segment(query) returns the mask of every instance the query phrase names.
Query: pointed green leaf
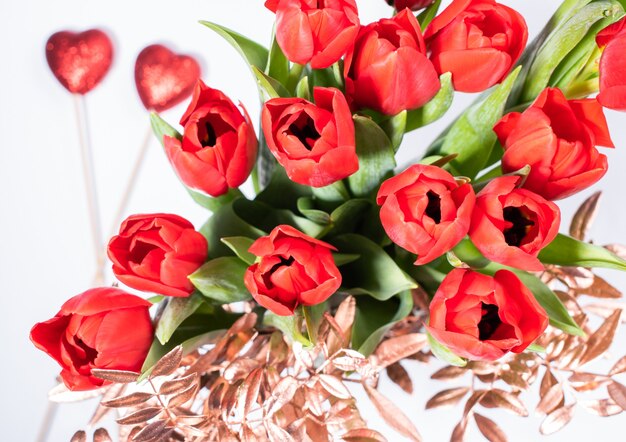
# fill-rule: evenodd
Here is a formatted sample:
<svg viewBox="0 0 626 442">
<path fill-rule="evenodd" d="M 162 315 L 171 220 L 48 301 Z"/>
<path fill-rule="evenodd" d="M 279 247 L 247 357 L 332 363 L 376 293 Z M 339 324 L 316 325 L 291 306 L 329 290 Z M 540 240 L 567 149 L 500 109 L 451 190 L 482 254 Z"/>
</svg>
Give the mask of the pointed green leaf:
<svg viewBox="0 0 626 442">
<path fill-rule="evenodd" d="M 428 151 L 427 155 L 440 154 L 438 155 L 458 154 L 457 158 L 448 163 L 460 174 L 473 179 L 479 171 L 488 166 L 487 162 L 490 156 L 496 141 L 496 135 L 492 127 L 501 119 L 511 89 L 519 72 L 519 66 L 499 85 L 492 89 L 488 96 L 483 100 L 475 104 L 468 109 L 457 119 L 443 139 L 435 142 Z"/>
<path fill-rule="evenodd" d="M 290 95 L 286 88 L 277 80 L 267 75 L 256 67 L 253 66 L 252 69 L 257 81 L 257 85 L 264 101 L 275 98 L 285 97 L 289 97 Z"/>
<path fill-rule="evenodd" d="M 289 61 L 284 54 L 275 37 L 274 36 L 270 49 L 268 63 L 265 72 L 268 76 L 276 80 L 282 84 L 287 84 L 289 76 Z"/>
<path fill-rule="evenodd" d="M 264 71 L 268 60 L 268 50 L 261 45 L 234 31 L 211 22 L 205 21 L 200 21 L 201 24 L 207 27 L 215 32 L 223 38 L 240 53 L 249 66 L 258 68 L 259 70 Z"/>
<path fill-rule="evenodd" d="M 427 336 L 429 344 L 431 348 L 432 353 L 440 360 L 448 364 L 456 366 L 463 367 L 467 365 L 467 360 L 455 354 L 448 348 L 442 344 L 437 341 L 431 334 L 427 332 Z"/>
<path fill-rule="evenodd" d="M 253 265 L 256 260 L 256 256 L 248 251 L 250 247 L 254 242 L 253 239 L 241 236 L 235 236 L 229 237 L 221 238 L 221 242 L 225 244 L 244 262 L 249 265 Z"/>
<path fill-rule="evenodd" d="M 378 123 L 390 140 L 393 146 L 394 152 L 397 152 L 403 139 L 405 132 L 407 132 L 406 128 L 407 124 L 407 111 L 403 111 L 395 115 L 383 119 Z"/>
<path fill-rule="evenodd" d="M 181 323 L 195 312 L 202 305 L 203 300 L 199 293 L 195 292 L 187 298 L 173 298 L 169 299 L 158 321 L 155 333 L 155 335 L 161 344 L 166 344 Z"/>
<path fill-rule="evenodd" d="M 328 225 L 331 223 L 331 219 L 330 214 L 322 210 L 316 209 L 315 203 L 313 199 L 309 197 L 303 197 L 298 199 L 297 205 L 298 207 L 298 211 L 304 216 L 310 220 L 318 224 L 323 225 Z"/>
<path fill-rule="evenodd" d="M 258 194 L 255 200 L 279 209 L 297 210 L 298 204 L 298 200 L 303 197 L 309 197 L 313 194 L 310 187 L 301 185 L 294 182 L 288 178 L 284 169 L 282 166 L 276 166 L 273 171 L 271 178 L 267 186 L 262 192 Z"/>
<path fill-rule="evenodd" d="M 413 301 L 411 293 L 407 290 L 385 301 L 379 301 L 368 296 L 356 296 L 356 313 L 354 325 L 352 333 L 352 347 L 365 356 L 369 356 L 376 348 L 384 336 L 391 327 L 410 313 L 413 306 Z"/>
<path fill-rule="evenodd" d="M 309 77 L 304 76 L 297 84 L 295 92 L 297 97 L 310 101 L 312 100 L 311 91 L 309 85 Z"/>
<path fill-rule="evenodd" d="M 237 257 L 220 257 L 207 262 L 188 277 L 195 287 L 206 297 L 221 304 L 227 304 L 251 299 L 251 296 L 244 283 L 244 275 L 248 266 Z"/>
<path fill-rule="evenodd" d="M 447 72 L 440 76 L 440 81 L 441 85 L 440 89 L 432 99 L 421 108 L 409 111 L 407 115 L 406 128 L 406 132 L 408 132 L 427 125 L 441 118 L 448 110 L 452 104 L 454 96 L 454 90 L 451 79 L 451 73 Z"/>
<path fill-rule="evenodd" d="M 342 272 L 343 280 L 342 284 L 350 293 L 359 294 L 367 294 L 379 300 L 386 300 L 399 293 L 417 287 L 415 281 L 405 273 L 401 269 L 391 257 L 378 245 L 367 238 L 356 234 L 345 234 L 333 238 L 330 242 L 337 247 L 339 253 L 356 254 L 360 255 L 359 259 L 343 267 Z"/>
<path fill-rule="evenodd" d="M 365 197 L 376 190 L 384 179 L 391 174 L 396 165 L 395 159 L 395 155 L 392 144 L 385 132 L 372 119 L 362 116 L 355 116 L 353 119 L 355 124 L 356 144 L 356 149 L 359 160 L 359 170 L 347 179 L 352 194 L 356 197 Z"/>
<path fill-rule="evenodd" d="M 567 266 L 595 267 L 616 269 L 626 271 L 626 261 L 603 247 L 580 241 L 567 235 L 558 234 L 557 237 L 540 252 L 539 258 L 543 263 Z"/>
<path fill-rule="evenodd" d="M 335 207 L 339 204 L 350 199 L 350 194 L 343 181 L 339 180 L 329 185 L 322 187 L 312 187 L 311 190 L 315 198 L 325 210 L 330 210 L 331 207 Z"/>
<path fill-rule="evenodd" d="M 420 13 L 417 17 L 419 23 L 422 30 L 424 31 L 436 15 L 439 9 L 442 0 L 436 0 L 429 6 Z"/>
<path fill-rule="evenodd" d="M 361 255 L 355 254 L 333 253 L 333 258 L 336 266 L 340 266 L 348 264 L 357 260 L 361 257 L 359 256 Z"/>
<path fill-rule="evenodd" d="M 286 337 L 293 342 L 298 342 L 307 347 L 311 347 L 312 343 L 301 333 L 301 320 L 297 315 L 285 316 L 279 316 L 270 311 L 266 311 L 263 320 L 263 324 L 273 327 L 283 332 Z"/>
</svg>

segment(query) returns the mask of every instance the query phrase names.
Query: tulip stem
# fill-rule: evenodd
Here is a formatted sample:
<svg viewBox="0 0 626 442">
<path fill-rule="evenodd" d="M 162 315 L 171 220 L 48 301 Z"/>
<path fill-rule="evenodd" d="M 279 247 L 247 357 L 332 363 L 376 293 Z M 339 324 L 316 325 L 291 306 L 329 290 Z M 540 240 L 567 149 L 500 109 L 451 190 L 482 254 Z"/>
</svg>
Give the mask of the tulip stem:
<svg viewBox="0 0 626 442">
<path fill-rule="evenodd" d="M 313 317 L 313 312 L 311 311 L 311 307 L 306 306 L 302 306 L 302 313 L 305 320 L 309 341 L 314 345 L 317 341 L 317 329 L 315 325 L 315 321 Z"/>
<path fill-rule="evenodd" d="M 103 268 L 104 260 L 101 253 L 102 243 L 102 231 L 100 213 L 97 190 L 89 124 L 85 99 L 83 95 L 73 94 L 76 120 L 78 131 L 84 182 L 88 207 L 89 217 L 93 247 L 96 260 L 96 274 L 93 281 L 96 285 L 104 283 L 104 275 Z"/>
</svg>

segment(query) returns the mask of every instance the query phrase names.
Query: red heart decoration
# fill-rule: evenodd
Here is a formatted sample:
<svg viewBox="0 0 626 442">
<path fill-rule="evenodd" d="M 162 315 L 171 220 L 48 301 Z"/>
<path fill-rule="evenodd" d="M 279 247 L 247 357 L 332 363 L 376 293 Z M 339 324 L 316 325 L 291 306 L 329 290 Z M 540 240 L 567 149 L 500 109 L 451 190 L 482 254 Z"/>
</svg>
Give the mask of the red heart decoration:
<svg viewBox="0 0 626 442">
<path fill-rule="evenodd" d="M 79 33 L 65 31 L 57 32 L 50 37 L 46 44 L 46 55 L 47 61 L 54 75 L 64 87 L 72 93 L 85 94 L 94 88 L 106 75 L 112 63 L 113 47 L 111 40 L 102 30 L 92 29 Z"/>
<path fill-rule="evenodd" d="M 135 81 L 140 98 L 146 109 L 161 112 L 179 103 L 190 96 L 196 83 L 200 77 L 200 65 L 193 57 L 186 55 L 178 55 L 162 45 L 156 44 L 144 48 L 137 57 L 135 68 Z"/>
</svg>

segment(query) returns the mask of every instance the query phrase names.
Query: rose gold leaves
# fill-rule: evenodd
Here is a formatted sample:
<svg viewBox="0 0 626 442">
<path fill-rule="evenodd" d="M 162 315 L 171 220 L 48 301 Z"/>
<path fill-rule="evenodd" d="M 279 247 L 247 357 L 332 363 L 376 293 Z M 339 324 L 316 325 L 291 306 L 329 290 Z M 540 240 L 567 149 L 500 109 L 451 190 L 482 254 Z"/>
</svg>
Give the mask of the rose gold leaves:
<svg viewBox="0 0 626 442">
<path fill-rule="evenodd" d="M 166 421 L 162 420 L 158 420 L 149 424 L 142 429 L 133 436 L 132 441 L 135 442 L 145 442 L 155 440 L 160 440 L 164 439 L 165 434 L 167 434 L 170 430 L 166 428 Z"/>
<path fill-rule="evenodd" d="M 177 346 L 165 355 L 156 363 L 152 369 L 150 374 L 150 378 L 154 378 L 160 376 L 167 376 L 173 373 L 179 366 L 182 359 L 183 353 L 182 346 Z"/>
<path fill-rule="evenodd" d="M 626 386 L 616 381 L 614 381 L 607 385 L 607 390 L 611 399 L 624 410 L 626 410 Z"/>
<path fill-rule="evenodd" d="M 93 442 L 112 442 L 112 439 L 109 434 L 107 430 L 103 428 L 99 428 L 95 430 L 93 437 Z"/>
<path fill-rule="evenodd" d="M 271 422 L 265 422 L 265 428 L 267 429 L 267 433 L 271 442 L 295 442 L 289 433 L 284 430 Z"/>
<path fill-rule="evenodd" d="M 613 375 L 620 374 L 624 372 L 626 372 L 626 356 L 624 356 L 618 360 L 613 366 L 609 372 L 609 375 Z"/>
<path fill-rule="evenodd" d="M 504 390 L 498 389 L 491 389 L 485 394 L 480 401 L 481 405 L 487 408 L 502 408 L 511 412 L 514 414 L 524 417 L 528 416 L 528 412 L 525 406 L 517 396 Z"/>
<path fill-rule="evenodd" d="M 590 287 L 580 290 L 580 293 L 590 296 L 598 298 L 613 299 L 618 299 L 622 297 L 622 295 L 620 291 L 611 285 L 604 279 L 596 275 L 594 275 L 593 283 Z"/>
<path fill-rule="evenodd" d="M 172 408 L 180 406 L 193 399 L 197 393 L 198 387 L 196 383 L 186 389 L 172 396 L 168 402 L 168 407 Z"/>
<path fill-rule="evenodd" d="M 356 429 L 353 429 L 349 431 L 342 436 L 342 440 L 349 442 L 387 442 L 387 439 L 381 434 L 374 430 L 369 429 L 365 428 L 360 428 Z"/>
<path fill-rule="evenodd" d="M 140 374 L 135 372 L 130 371 L 118 370 L 92 369 L 92 375 L 98 378 L 108 381 L 116 383 L 132 383 L 136 382 Z"/>
<path fill-rule="evenodd" d="M 589 228 L 596 216 L 599 202 L 602 193 L 599 191 L 593 194 L 583 202 L 574 215 L 570 227 L 569 232 L 571 236 L 582 241 L 584 241 Z"/>
<path fill-rule="evenodd" d="M 552 434 L 560 430 L 568 424 L 571 420 L 573 416 L 575 404 L 570 404 L 572 405 L 562 407 L 557 409 L 551 413 L 545 418 L 540 427 L 540 433 L 543 435 L 547 435 Z"/>
<path fill-rule="evenodd" d="M 602 417 L 606 417 L 615 415 L 620 413 L 624 410 L 611 399 L 601 399 L 599 400 L 579 401 L 578 403 L 582 406 L 589 412 Z"/>
<path fill-rule="evenodd" d="M 155 396 L 150 393 L 140 392 L 136 392 L 128 395 L 107 400 L 101 402 L 103 406 L 116 408 L 121 407 L 126 407 L 135 406 L 143 403 Z"/>
<path fill-rule="evenodd" d="M 351 339 L 352 329 L 356 312 L 356 302 L 354 296 L 348 296 L 338 307 L 334 317 L 331 317 L 332 321 L 327 317 L 327 319 L 333 330 L 328 336 L 327 341 L 327 346 L 329 354 L 333 354 L 341 348 L 348 348 Z"/>
<path fill-rule="evenodd" d="M 535 411 L 538 414 L 548 414 L 561 405 L 564 398 L 564 392 L 562 386 L 559 384 L 554 384 L 548 389 L 542 397 Z"/>
<path fill-rule="evenodd" d="M 424 407 L 427 409 L 442 407 L 447 406 L 453 406 L 460 402 L 463 397 L 470 391 L 468 387 L 457 387 L 455 388 L 447 389 L 439 392 L 429 399 Z"/>
<path fill-rule="evenodd" d="M 462 376 L 469 371 L 464 367 L 452 366 L 448 366 L 442 368 L 431 375 L 431 379 L 441 380 L 443 381 L 452 380 Z"/>
<path fill-rule="evenodd" d="M 417 429 L 412 422 L 402 411 L 397 405 L 383 395 L 376 389 L 366 384 L 363 384 L 366 392 L 372 403 L 386 422 L 388 424 L 397 431 L 410 439 L 414 441 L 422 441 L 421 437 Z"/>
<path fill-rule="evenodd" d="M 571 386 L 577 391 L 581 392 L 594 390 L 610 382 L 610 379 L 605 376 L 597 374 L 584 372 L 574 372 L 568 379 Z"/>
<path fill-rule="evenodd" d="M 237 401 L 241 416 L 245 419 L 254 405 L 257 401 L 263 380 L 263 370 L 260 368 L 255 368 L 244 381 L 238 392 Z"/>
<path fill-rule="evenodd" d="M 87 439 L 86 432 L 82 430 L 76 431 L 70 440 L 70 442 L 86 442 Z"/>
<path fill-rule="evenodd" d="M 427 342 L 427 338 L 425 334 L 419 333 L 413 333 L 385 340 L 378 346 L 374 354 L 371 358 L 377 367 L 384 368 L 390 365 L 416 353 L 426 346 Z"/>
<path fill-rule="evenodd" d="M 475 412 L 474 417 L 478 428 L 488 441 L 493 442 L 507 442 L 507 437 L 497 424 L 492 420 L 488 418 Z"/>
<path fill-rule="evenodd" d="M 159 395 L 167 395 L 182 391 L 188 388 L 197 382 L 199 378 L 197 373 L 193 373 L 193 374 L 179 378 L 163 382 L 159 388 Z"/>
<path fill-rule="evenodd" d="M 250 372 L 259 367 L 261 363 L 255 359 L 245 358 L 241 358 L 234 361 L 224 370 L 222 375 L 226 381 L 231 382 L 241 379 L 247 376 Z"/>
<path fill-rule="evenodd" d="M 321 374 L 317 376 L 317 380 L 322 387 L 329 393 L 335 397 L 341 399 L 348 399 L 352 397 L 349 391 L 340 379 L 334 376 L 325 374 Z"/>
<path fill-rule="evenodd" d="M 279 410 L 292 399 L 298 388 L 299 384 L 297 380 L 291 376 L 286 376 L 280 380 L 280 381 L 272 391 L 270 399 L 266 401 L 265 406 L 267 411 L 266 414 L 270 416 Z"/>
<path fill-rule="evenodd" d="M 122 425 L 131 425 L 140 424 L 146 422 L 161 413 L 162 409 L 161 407 L 145 407 L 147 408 L 142 408 L 119 419 L 117 419 L 117 422 Z"/>
<path fill-rule="evenodd" d="M 619 323 L 622 310 L 616 310 L 612 315 L 607 318 L 604 323 L 588 338 L 586 350 L 581 360 L 581 365 L 598 357 L 604 353 L 610 346 L 614 337 L 617 327 Z"/>
<path fill-rule="evenodd" d="M 386 372 L 391 381 L 397 385 L 408 394 L 413 394 L 413 384 L 411 379 L 408 373 L 404 367 L 398 362 L 390 365 L 386 368 Z"/>
</svg>

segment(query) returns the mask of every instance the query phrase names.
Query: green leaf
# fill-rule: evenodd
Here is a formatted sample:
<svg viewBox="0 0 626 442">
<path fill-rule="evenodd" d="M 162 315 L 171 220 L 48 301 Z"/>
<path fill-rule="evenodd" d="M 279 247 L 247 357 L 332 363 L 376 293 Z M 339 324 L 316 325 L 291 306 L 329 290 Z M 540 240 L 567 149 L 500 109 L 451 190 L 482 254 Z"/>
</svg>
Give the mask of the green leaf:
<svg viewBox="0 0 626 442">
<path fill-rule="evenodd" d="M 356 144 L 356 150 L 359 160 L 359 170 L 347 179 L 352 194 L 356 197 L 365 197 L 377 189 L 385 178 L 391 174 L 396 165 L 393 147 L 391 142 L 383 130 L 373 121 L 369 118 L 356 115 L 353 119 L 355 124 Z"/>
<path fill-rule="evenodd" d="M 293 342 L 298 342 L 306 347 L 310 347 L 313 345 L 301 332 L 301 320 L 297 315 L 285 316 L 279 316 L 270 311 L 266 311 L 263 320 L 263 324 L 269 326 L 273 327 L 283 332 L 284 335 Z"/>
<path fill-rule="evenodd" d="M 298 200 L 303 197 L 309 197 L 313 194 L 310 187 L 301 185 L 294 182 L 288 178 L 284 169 L 281 165 L 274 168 L 270 181 L 266 188 L 256 196 L 255 201 L 259 201 L 276 208 L 282 209 L 286 209 L 294 211 L 298 209 Z"/>
<path fill-rule="evenodd" d="M 626 261 L 603 247 L 580 241 L 567 235 L 558 234 L 554 240 L 540 252 L 539 259 L 544 263 L 565 266 L 595 267 L 617 269 L 622 271 L 626 270 Z"/>
<path fill-rule="evenodd" d="M 438 140 L 428 150 L 427 155 L 440 154 L 438 155 L 459 154 L 456 158 L 449 163 L 459 174 L 473 179 L 479 171 L 488 166 L 487 162 L 496 141 L 496 135 L 492 127 L 499 121 L 502 116 L 508 96 L 519 72 L 519 66 L 501 84 L 494 88 L 485 99 L 467 109 L 454 123 L 444 138 L 440 146 Z"/>
<path fill-rule="evenodd" d="M 271 47 L 270 47 L 268 63 L 265 72 L 268 76 L 276 80 L 282 84 L 287 84 L 289 76 L 289 60 L 287 59 L 274 36 Z"/>
<path fill-rule="evenodd" d="M 300 197 L 297 202 L 298 211 L 304 216 L 310 220 L 318 224 L 323 225 L 328 225 L 331 223 L 331 219 L 330 214 L 322 210 L 317 209 L 313 198 L 307 197 Z"/>
<path fill-rule="evenodd" d="M 264 102 L 265 101 L 275 98 L 285 97 L 289 97 L 290 95 L 286 88 L 277 80 L 271 77 L 267 76 L 264 72 L 253 66 L 252 71 L 256 78 L 259 91 Z"/>
<path fill-rule="evenodd" d="M 616 13 L 616 5 L 620 6 L 617 2 L 609 1 L 593 1 L 580 8 L 575 14 L 551 33 L 539 50 L 528 73 L 521 98 L 521 102 L 529 102 L 535 99 L 548 84 L 556 68 L 562 61 L 581 41 L 596 22 Z"/>
<path fill-rule="evenodd" d="M 360 255 L 356 254 L 332 253 L 333 257 L 336 266 L 340 266 L 348 264 L 357 260 L 360 258 Z"/>
<path fill-rule="evenodd" d="M 448 364 L 456 366 L 463 367 L 467 365 L 467 360 L 455 354 L 448 348 L 442 344 L 437 341 L 431 334 L 427 332 L 427 336 L 429 344 L 431 348 L 432 353 L 440 360 Z"/>
<path fill-rule="evenodd" d="M 372 204 L 369 200 L 357 198 L 354 198 L 347 201 L 331 212 L 330 217 L 332 227 L 330 231 L 335 235 L 354 231 L 355 226 L 360 223 L 365 214 L 370 208 Z"/>
<path fill-rule="evenodd" d="M 183 183 L 181 182 L 193 200 L 201 206 L 213 212 L 214 212 L 224 205 L 243 195 L 238 189 L 231 189 L 225 194 L 218 197 L 212 197 L 188 187 Z M 159 140 L 162 146 L 164 145 L 163 137 L 166 135 L 181 140 L 182 138 L 181 134 L 164 120 L 157 113 L 151 113 L 150 116 L 152 129 L 155 135 Z"/>
<path fill-rule="evenodd" d="M 308 101 L 312 101 L 311 90 L 309 86 L 309 80 L 306 76 L 301 79 L 300 80 L 297 84 L 295 92 L 297 97 L 302 98 Z"/>
<path fill-rule="evenodd" d="M 239 52 L 250 67 L 255 67 L 263 72 L 268 62 L 268 50 L 261 45 L 234 31 L 211 22 L 205 21 L 200 21 L 201 24 L 212 30 L 222 37 Z"/>
<path fill-rule="evenodd" d="M 447 72 L 440 76 L 441 88 L 433 98 L 421 108 L 409 111 L 407 115 L 406 128 L 406 132 L 408 132 L 427 125 L 441 118 L 448 110 L 453 102 L 454 94 L 454 90 L 451 79 L 451 73 Z"/>
<path fill-rule="evenodd" d="M 407 121 L 407 111 L 403 111 L 395 115 L 383 119 L 378 123 L 390 140 L 393 146 L 394 152 L 397 152 L 400 146 L 406 131 Z"/>
<path fill-rule="evenodd" d="M 436 15 L 439 9 L 442 0 L 436 0 L 429 6 L 420 13 L 417 17 L 419 23 L 422 30 L 425 30 L 430 23 Z"/>
<path fill-rule="evenodd" d="M 352 348 L 357 349 L 362 355 L 368 356 L 374 351 L 384 336 L 391 327 L 410 313 L 413 306 L 412 294 L 407 290 L 385 301 L 379 301 L 368 296 L 356 296 L 356 313 L 352 336 Z"/>
<path fill-rule="evenodd" d="M 250 247 L 254 242 L 253 239 L 241 236 L 235 236 L 229 237 L 221 238 L 221 242 L 227 246 L 244 262 L 249 265 L 253 265 L 256 260 L 256 256 L 248 251 Z"/>
<path fill-rule="evenodd" d="M 343 181 L 339 180 L 329 185 L 322 187 L 312 187 L 311 190 L 316 200 L 318 200 L 324 207 L 324 209 L 329 209 L 336 206 L 341 203 L 350 199 L 350 194 Z"/>
<path fill-rule="evenodd" d="M 242 219 L 233 209 L 233 202 L 222 207 L 215 212 L 202 227 L 200 231 L 208 241 L 209 249 L 209 257 L 213 258 L 232 254 L 231 250 L 221 241 L 221 238 L 237 236 L 243 236 L 255 239 L 260 237 L 266 235 L 266 232 L 258 228 L 254 227 Z"/>
<path fill-rule="evenodd" d="M 244 283 L 243 279 L 248 266 L 237 257 L 220 257 L 207 262 L 188 277 L 195 287 L 206 297 L 221 304 L 226 304 L 248 300 L 251 296 Z"/>
<path fill-rule="evenodd" d="M 330 242 L 337 248 L 340 253 L 355 254 L 361 255 L 359 259 L 344 266 L 342 270 L 343 281 L 342 286 L 346 288 L 348 292 L 356 294 L 367 294 L 379 300 L 384 301 L 401 292 L 417 287 L 415 281 L 405 273 L 387 253 L 378 245 L 367 238 L 356 234 L 345 234 L 333 238 Z"/>
<path fill-rule="evenodd" d="M 309 337 L 309 339 L 313 344 L 317 343 L 318 337 L 318 331 L 325 313 L 328 309 L 328 302 L 324 302 L 311 306 L 301 306 L 302 315 L 305 321 L 307 333 Z"/>
<path fill-rule="evenodd" d="M 203 300 L 199 293 L 195 292 L 190 296 L 185 298 L 173 298 L 169 299 L 158 321 L 155 333 L 155 335 L 161 344 L 166 344 L 181 323 L 195 312 L 203 304 Z"/>
<path fill-rule="evenodd" d="M 543 347 L 537 344 L 530 344 L 526 349 L 527 351 L 537 353 L 546 353 L 546 348 Z"/>
<path fill-rule="evenodd" d="M 242 315 L 229 313 L 220 308 L 216 308 L 208 313 L 197 313 L 190 316 L 181 323 L 176 329 L 166 344 L 162 344 L 157 337 L 155 337 L 148 354 L 141 369 L 142 375 L 139 380 L 145 379 L 154 365 L 167 353 L 178 345 L 182 345 L 185 355 L 203 345 L 211 343 L 215 338 L 219 337 L 223 330 L 228 328 Z"/>
</svg>

